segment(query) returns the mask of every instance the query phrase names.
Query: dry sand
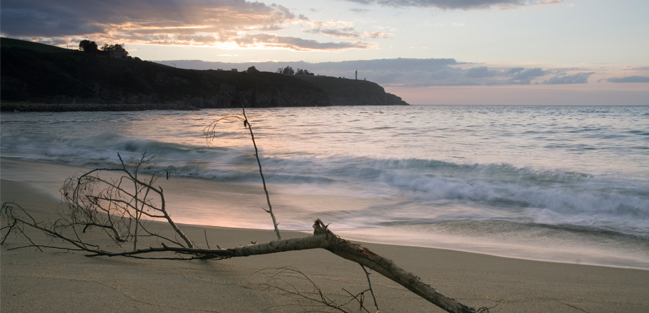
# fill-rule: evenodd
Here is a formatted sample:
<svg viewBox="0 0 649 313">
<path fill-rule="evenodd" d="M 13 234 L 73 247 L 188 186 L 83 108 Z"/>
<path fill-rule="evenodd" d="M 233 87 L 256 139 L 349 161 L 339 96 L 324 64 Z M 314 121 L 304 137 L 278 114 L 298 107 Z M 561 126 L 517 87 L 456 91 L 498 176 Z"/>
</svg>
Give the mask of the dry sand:
<svg viewBox="0 0 649 313">
<path fill-rule="evenodd" d="M 37 251 L 32 248 L 9 250 L 26 242 L 11 236 L 1 251 L 1 312 L 286 312 L 325 311 L 323 307 L 281 293 L 267 285 L 278 268 L 288 267 L 300 270 L 318 285 L 328 298 L 343 304 L 349 298 L 345 290 L 358 294 L 367 288 L 366 278 L 360 266 L 323 250 L 300 251 L 217 261 L 140 260 L 127 258 L 84 257 L 84 253 L 55 250 Z M 649 271 L 641 270 L 530 261 L 436 249 L 370 244 L 363 244 L 373 251 L 392 260 L 401 267 L 418 275 L 442 293 L 472 307 L 492 307 L 489 312 L 649 312 Z M 59 199 L 44 191 L 44 184 L 51 183 L 48 179 L 23 181 L 18 174 L 25 163 L 3 160 L 1 189 L 3 202 L 13 200 L 41 219 L 54 217 L 51 209 L 59 205 Z M 371 278 L 381 312 L 438 312 L 442 311 L 377 273 L 372 273 Z M 180 225 L 188 236 L 204 246 L 204 229 L 212 246 L 230 247 L 274 240 L 272 231 Z M 312 289 L 297 275 L 285 273 L 275 277 L 291 283 L 307 296 Z M 284 232 L 285 237 L 307 236 L 303 233 Z M 373 309 L 368 293 L 365 298 L 365 305 Z"/>
</svg>

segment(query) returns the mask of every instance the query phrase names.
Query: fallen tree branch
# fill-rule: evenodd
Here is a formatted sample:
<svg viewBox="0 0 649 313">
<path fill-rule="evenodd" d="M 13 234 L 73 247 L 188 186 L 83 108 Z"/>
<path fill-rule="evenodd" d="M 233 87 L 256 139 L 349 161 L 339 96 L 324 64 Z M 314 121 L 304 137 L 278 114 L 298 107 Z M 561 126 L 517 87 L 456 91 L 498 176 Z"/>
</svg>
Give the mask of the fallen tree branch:
<svg viewBox="0 0 649 313">
<path fill-rule="evenodd" d="M 331 232 L 323 222 L 318 219 L 313 225 L 314 231 L 314 236 L 273 241 L 268 243 L 251 245 L 224 250 L 193 249 L 169 247 L 170 251 L 207 255 L 212 254 L 221 257 L 225 254 L 230 253 L 229 257 L 237 257 L 268 254 L 289 251 L 323 248 L 345 259 L 358 263 L 379 273 L 389 279 L 399 284 L 428 301 L 449 312 L 460 312 L 464 313 L 475 312 L 475 310 L 439 293 L 431 286 L 422 282 L 417 276 L 404 270 L 396 265 L 392 260 L 383 257 L 362 246 L 341 238 Z"/>
<path fill-rule="evenodd" d="M 39 225 L 32 219 L 24 219 L 12 209 L 12 203 L 5 203 L 2 207 L 3 218 L 9 218 L 8 225 L 4 227 L 10 231 L 13 229 L 20 230 L 20 233 L 26 236 L 22 229 L 26 226 L 40 230 L 53 237 L 70 243 L 79 249 L 89 253 L 89 257 L 105 256 L 112 257 L 120 256 L 129 257 L 136 257 L 143 254 L 160 253 L 175 253 L 179 255 L 186 255 L 190 257 L 164 257 L 164 259 L 179 259 L 183 260 L 200 259 L 219 259 L 241 257 L 320 248 L 325 249 L 343 258 L 357 263 L 373 270 L 404 287 L 428 301 L 449 312 L 475 313 L 475 310 L 439 293 L 431 286 L 422 282 L 417 276 L 402 269 L 391 260 L 383 257 L 362 246 L 341 238 L 330 231 L 320 219 L 316 220 L 313 226 L 314 232 L 312 236 L 280 240 L 226 249 L 203 249 L 188 247 L 174 247 L 168 246 L 163 243 L 161 247 L 154 247 L 130 251 L 112 252 L 89 246 L 77 240 L 71 239 L 58 232 Z M 49 247 L 34 244 L 30 246 L 47 248 Z M 3 237 L 5 241 L 8 234 Z"/>
</svg>

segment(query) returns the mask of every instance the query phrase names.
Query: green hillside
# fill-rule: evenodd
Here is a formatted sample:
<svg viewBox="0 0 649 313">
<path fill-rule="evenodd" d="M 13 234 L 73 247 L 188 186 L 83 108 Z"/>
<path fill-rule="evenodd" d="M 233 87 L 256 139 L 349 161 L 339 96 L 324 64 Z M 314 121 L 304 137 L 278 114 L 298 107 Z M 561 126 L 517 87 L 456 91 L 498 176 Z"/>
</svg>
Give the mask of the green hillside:
<svg viewBox="0 0 649 313">
<path fill-rule="evenodd" d="M 292 76 L 266 72 L 245 72 L 179 69 L 134 58 L 120 59 L 13 39 L 1 38 L 2 110 L 67 110 L 112 109 L 116 110 L 145 109 L 211 108 L 240 106 L 242 102 L 249 107 L 351 105 L 364 104 L 371 105 L 406 104 L 397 97 L 386 93 L 375 83 L 326 77 L 314 77 Z"/>
</svg>

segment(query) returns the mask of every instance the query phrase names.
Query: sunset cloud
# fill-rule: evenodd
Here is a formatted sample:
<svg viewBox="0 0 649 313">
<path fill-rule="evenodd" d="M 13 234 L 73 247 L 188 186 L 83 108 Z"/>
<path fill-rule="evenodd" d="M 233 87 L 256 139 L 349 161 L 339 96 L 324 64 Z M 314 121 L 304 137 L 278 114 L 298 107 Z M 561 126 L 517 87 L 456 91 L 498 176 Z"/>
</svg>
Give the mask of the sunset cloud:
<svg viewBox="0 0 649 313">
<path fill-rule="evenodd" d="M 384 38 L 389 38 L 393 35 L 379 31 L 373 32 L 366 31 L 362 32 L 357 31 L 353 23 L 345 21 L 309 21 L 311 28 L 303 30 L 304 33 L 319 34 L 334 38 L 343 38 L 347 39 L 362 38 L 369 38 L 373 39 Z"/>
<path fill-rule="evenodd" d="M 351 22 L 339 21 L 329 21 L 325 22 L 315 21 L 312 24 L 312 28 L 303 31 L 307 33 L 320 34 L 334 38 L 359 38 L 362 36 L 356 30 Z"/>
<path fill-rule="evenodd" d="M 153 0 L 134 1 L 120 0 L 66 0 L 56 1 L 34 0 L 7 0 L 2 3 L 1 19 L 2 35 L 50 43 L 62 43 L 87 38 L 97 41 L 138 44 L 215 46 L 239 44 L 245 47 L 279 47 L 295 50 L 334 50 L 371 47 L 371 44 L 357 41 L 352 42 L 326 43 L 291 37 L 284 37 L 267 33 L 281 30 L 297 23 L 310 21 L 305 15 L 297 15 L 280 5 L 240 0 L 194 0 L 190 1 L 176 0 L 161 1 Z M 343 27 L 321 23 L 320 27 L 315 28 L 310 32 L 336 38 L 357 39 L 363 36 L 352 27 Z"/>
<path fill-rule="evenodd" d="M 308 40 L 295 37 L 287 37 L 268 34 L 259 34 L 255 35 L 247 35 L 241 38 L 234 39 L 239 46 L 245 47 L 266 48 L 282 48 L 300 51 L 319 50 L 327 50 L 331 51 L 347 49 L 364 49 L 373 47 L 373 44 L 359 41 L 353 42 L 328 42 L 324 43 L 313 40 Z"/>
<path fill-rule="evenodd" d="M 370 32 L 366 31 L 364 33 L 365 37 L 370 38 L 389 38 L 393 36 L 394 35 L 378 31 L 374 32 Z"/>
<path fill-rule="evenodd" d="M 162 33 L 183 34 L 192 33 L 200 31 L 217 33 L 281 25 L 297 18 L 286 8 L 281 6 L 238 0 L 221 1 L 217 0 L 210 1 L 206 0 L 184 1 L 177 0 L 163 1 L 148 0 L 142 1 L 110 0 L 68 0 L 56 1 L 28 0 L 5 0 L 2 6 L 2 31 L 8 35 L 19 36 L 56 36 L 85 35 L 95 33 L 133 33 L 145 35 Z"/>
</svg>

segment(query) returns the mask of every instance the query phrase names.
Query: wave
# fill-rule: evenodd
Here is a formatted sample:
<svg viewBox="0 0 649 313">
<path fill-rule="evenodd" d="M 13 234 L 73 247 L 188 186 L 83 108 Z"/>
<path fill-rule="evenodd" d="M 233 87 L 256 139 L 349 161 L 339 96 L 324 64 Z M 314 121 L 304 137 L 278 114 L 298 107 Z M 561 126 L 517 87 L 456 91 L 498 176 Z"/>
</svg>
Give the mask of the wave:
<svg viewBox="0 0 649 313">
<path fill-rule="evenodd" d="M 376 216 L 375 223 L 365 222 L 362 227 L 371 227 L 388 223 L 418 224 L 452 220 L 493 220 L 593 228 L 631 235 L 649 236 L 646 226 L 649 221 L 649 181 L 633 179 L 619 175 L 595 175 L 559 169 L 542 169 L 527 167 L 517 167 L 510 164 L 467 164 L 429 159 L 406 159 L 335 156 L 320 158 L 297 154 L 289 156 L 263 156 L 264 171 L 268 183 L 299 193 L 299 186 L 312 185 L 338 194 L 358 197 L 399 198 L 405 199 L 398 205 L 364 210 L 351 210 L 340 217 L 353 219 L 356 214 L 368 214 Z M 118 165 L 117 152 L 128 162 L 136 161 L 144 155 L 152 158 L 142 170 L 152 173 L 165 171 L 176 177 L 190 177 L 240 183 L 258 182 L 259 176 L 253 149 L 249 146 L 211 147 L 204 144 L 181 143 L 131 138 L 112 133 L 103 133 L 82 138 L 11 136 L 3 136 L 1 144 L 3 156 L 92 167 Z"/>
</svg>

